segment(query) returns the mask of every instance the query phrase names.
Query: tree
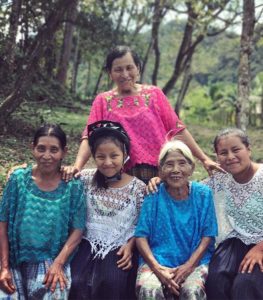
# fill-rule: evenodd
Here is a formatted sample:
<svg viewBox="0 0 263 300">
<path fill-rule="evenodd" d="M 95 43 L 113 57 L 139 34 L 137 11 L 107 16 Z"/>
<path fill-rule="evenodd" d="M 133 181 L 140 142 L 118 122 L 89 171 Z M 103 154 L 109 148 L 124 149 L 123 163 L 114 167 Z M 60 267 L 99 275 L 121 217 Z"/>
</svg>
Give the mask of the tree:
<svg viewBox="0 0 263 300">
<path fill-rule="evenodd" d="M 72 1 L 69 8 L 67 12 L 67 21 L 65 25 L 63 43 L 62 47 L 60 60 L 58 68 L 57 79 L 62 85 L 65 85 L 67 77 L 67 72 L 72 48 L 72 44 L 74 27 L 74 23 L 76 19 L 77 13 L 77 9 L 78 1 Z"/>
<path fill-rule="evenodd" d="M 22 3 L 22 0 L 14 0 L 12 4 L 12 5 L 9 24 L 9 31 L 8 38 L 6 44 L 6 58 L 7 64 L 9 68 L 9 71 L 12 72 L 14 68 L 14 59 L 16 44 L 16 39 L 19 21 Z"/>
<path fill-rule="evenodd" d="M 238 75 L 238 88 L 237 111 L 236 126 L 241 129 L 246 130 L 248 124 L 249 106 L 250 83 L 251 79 L 250 68 L 250 57 L 252 52 L 253 40 L 253 35 L 255 23 L 255 5 L 254 0 L 244 0 L 243 3 L 243 12 L 242 31 L 240 43 L 240 57 Z"/>
<path fill-rule="evenodd" d="M 24 68 L 22 72 L 18 77 L 15 84 L 14 89 L 3 101 L 0 106 L 0 126 L 4 126 L 7 120 L 11 114 L 21 103 L 25 92 L 33 77 L 36 67 L 42 56 L 44 52 L 46 43 L 54 34 L 59 27 L 62 19 L 65 13 L 69 8 L 71 3 L 76 0 L 59 0 L 56 4 L 54 8 L 47 19 L 46 23 L 43 24 L 39 30 L 37 35 L 34 40 L 28 52 L 28 56 L 26 58 L 24 62 Z"/>
</svg>

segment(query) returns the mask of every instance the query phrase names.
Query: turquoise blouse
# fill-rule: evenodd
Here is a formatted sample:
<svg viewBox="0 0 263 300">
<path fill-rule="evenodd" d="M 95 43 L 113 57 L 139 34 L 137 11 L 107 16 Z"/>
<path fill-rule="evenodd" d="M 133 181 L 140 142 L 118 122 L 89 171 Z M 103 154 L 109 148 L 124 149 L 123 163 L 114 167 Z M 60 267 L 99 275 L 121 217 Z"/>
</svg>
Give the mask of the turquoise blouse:
<svg viewBox="0 0 263 300">
<path fill-rule="evenodd" d="M 189 197 L 183 200 L 174 200 L 167 191 L 165 185 L 161 184 L 157 192 L 149 195 L 145 198 L 140 214 L 139 219 L 134 236 L 147 238 L 151 250 L 155 258 L 161 265 L 169 267 L 176 267 L 184 264 L 198 247 L 203 237 L 212 237 L 211 243 L 198 264 L 208 264 L 213 253 L 214 249 L 214 238 L 217 234 L 217 225 L 213 201 L 212 191 L 205 185 L 195 182 L 191 182 Z M 141 263 L 144 261 L 141 258 Z"/>
<path fill-rule="evenodd" d="M 11 267 L 17 265 L 23 262 L 39 262 L 49 258 L 54 259 L 60 252 L 69 236 L 72 229 L 85 229 L 86 215 L 86 203 L 83 191 L 83 186 L 80 180 L 75 179 L 67 183 L 62 180 L 56 189 L 52 191 L 41 191 L 32 179 L 32 167 L 27 167 L 29 168 L 16 170 L 11 176 L 4 190 L 2 201 L 0 203 L 0 222 L 8 222 L 9 255 Z"/>
</svg>

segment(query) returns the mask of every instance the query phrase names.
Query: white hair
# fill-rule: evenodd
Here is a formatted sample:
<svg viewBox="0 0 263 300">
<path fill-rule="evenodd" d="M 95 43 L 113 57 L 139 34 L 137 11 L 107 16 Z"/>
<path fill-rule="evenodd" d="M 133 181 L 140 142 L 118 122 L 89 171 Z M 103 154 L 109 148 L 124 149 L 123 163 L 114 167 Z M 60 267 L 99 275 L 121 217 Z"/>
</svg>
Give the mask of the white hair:
<svg viewBox="0 0 263 300">
<path fill-rule="evenodd" d="M 173 151 L 179 151 L 187 160 L 191 165 L 195 166 L 195 161 L 192 153 L 190 149 L 186 144 L 179 140 L 170 140 L 163 145 L 159 155 L 158 162 L 159 166 L 162 166 L 168 154 L 169 153 Z"/>
</svg>

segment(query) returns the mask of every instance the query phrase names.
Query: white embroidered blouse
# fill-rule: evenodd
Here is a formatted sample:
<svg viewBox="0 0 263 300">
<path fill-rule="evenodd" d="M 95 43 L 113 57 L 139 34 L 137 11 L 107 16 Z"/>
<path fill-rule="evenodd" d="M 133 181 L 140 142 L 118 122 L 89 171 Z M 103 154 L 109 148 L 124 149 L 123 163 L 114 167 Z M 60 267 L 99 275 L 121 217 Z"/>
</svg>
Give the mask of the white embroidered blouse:
<svg viewBox="0 0 263 300">
<path fill-rule="evenodd" d="M 92 184 L 92 179 L 96 169 L 86 169 L 81 172 L 81 180 L 84 182 L 85 186 L 87 201 L 87 215 L 86 232 L 84 236 L 90 243 L 92 248 L 92 252 L 95 253 L 95 257 L 99 257 L 103 259 L 109 252 L 125 244 L 134 234 L 141 206 L 144 198 L 145 184 L 140 180 L 135 177 L 126 185 L 120 188 L 110 188 L 106 189 L 102 188 L 98 188 Z"/>
<path fill-rule="evenodd" d="M 216 242 L 220 242 L 228 238 L 236 237 L 246 244 L 256 244 L 263 241 L 263 164 L 261 164 L 258 170 L 250 181 L 244 184 L 241 184 L 235 181 L 231 174 L 217 173 L 203 182 L 213 188 L 216 213 L 218 222 L 219 235 Z"/>
</svg>

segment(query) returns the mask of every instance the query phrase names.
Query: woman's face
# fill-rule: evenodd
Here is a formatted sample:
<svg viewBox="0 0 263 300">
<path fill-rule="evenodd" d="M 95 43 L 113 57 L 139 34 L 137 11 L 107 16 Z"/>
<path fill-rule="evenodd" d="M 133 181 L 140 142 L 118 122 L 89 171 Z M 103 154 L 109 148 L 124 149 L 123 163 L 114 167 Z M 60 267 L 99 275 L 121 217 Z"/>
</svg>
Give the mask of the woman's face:
<svg viewBox="0 0 263 300">
<path fill-rule="evenodd" d="M 117 86 L 119 93 L 129 93 L 134 92 L 135 85 L 139 75 L 139 70 L 134 61 L 132 55 L 128 52 L 123 56 L 119 58 L 114 59 L 112 65 L 112 67 L 110 73 L 109 73 L 111 78 Z"/>
<path fill-rule="evenodd" d="M 66 153 L 66 147 L 64 150 L 62 149 L 59 141 L 56 137 L 52 136 L 43 136 L 38 139 L 38 141 L 36 145 L 32 147 L 32 152 L 35 159 L 38 167 L 42 172 L 47 173 L 51 173 L 60 169 L 61 160 L 63 159 Z"/>
<path fill-rule="evenodd" d="M 189 176 L 191 176 L 193 172 L 193 167 L 185 157 L 185 156 L 178 151 L 173 151 L 169 153 L 168 154 L 161 168 L 161 170 L 160 174 L 161 178 L 168 186 L 168 188 L 173 189 L 177 189 L 188 188 L 188 182 Z"/>
<path fill-rule="evenodd" d="M 97 146 L 94 157 L 96 165 L 98 169 L 103 175 L 107 177 L 111 177 L 113 176 L 120 171 L 123 165 L 124 158 L 123 151 L 113 141 L 106 141 Z"/>
<path fill-rule="evenodd" d="M 244 174 L 251 166 L 251 152 L 250 148 L 243 144 L 241 140 L 238 136 L 232 135 L 228 135 L 220 138 L 217 144 L 217 158 L 222 168 L 223 168 L 228 172 L 232 174 L 234 178 Z"/>
</svg>

